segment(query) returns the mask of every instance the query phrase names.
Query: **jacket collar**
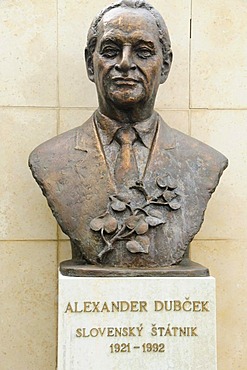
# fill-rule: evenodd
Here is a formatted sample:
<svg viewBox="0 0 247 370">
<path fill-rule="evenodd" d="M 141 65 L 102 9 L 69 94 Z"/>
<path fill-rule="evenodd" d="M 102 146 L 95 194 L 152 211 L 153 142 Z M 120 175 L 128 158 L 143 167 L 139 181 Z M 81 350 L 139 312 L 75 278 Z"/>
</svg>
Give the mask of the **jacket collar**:
<svg viewBox="0 0 247 370">
<path fill-rule="evenodd" d="M 95 120 L 93 115 L 81 126 L 78 129 L 76 137 L 75 149 L 87 152 L 93 149 L 92 145 L 97 143 L 97 147 L 101 147 L 102 145 L 99 140 L 96 128 Z M 176 147 L 176 141 L 174 133 L 174 130 L 167 125 L 160 116 L 156 112 L 158 119 L 158 125 L 155 145 L 153 146 L 167 150 L 172 149 Z M 114 133 L 117 131 L 115 129 Z"/>
<path fill-rule="evenodd" d="M 104 115 L 98 110 L 94 114 L 94 119 L 97 128 L 103 145 L 109 145 L 114 139 L 115 133 L 116 135 L 117 130 L 123 127 L 127 127 L 116 121 Z M 155 135 L 157 123 L 157 113 L 153 111 L 153 114 L 146 121 L 136 122 L 131 125 L 136 131 L 140 141 L 150 150 Z"/>
</svg>

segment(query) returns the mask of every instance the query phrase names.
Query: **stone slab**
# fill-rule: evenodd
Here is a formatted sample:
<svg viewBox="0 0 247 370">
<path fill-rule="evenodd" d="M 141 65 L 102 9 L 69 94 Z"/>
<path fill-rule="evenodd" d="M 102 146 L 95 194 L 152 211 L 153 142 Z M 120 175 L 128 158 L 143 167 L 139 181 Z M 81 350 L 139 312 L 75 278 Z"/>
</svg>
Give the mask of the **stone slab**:
<svg viewBox="0 0 247 370">
<path fill-rule="evenodd" d="M 67 276 L 78 277 L 165 277 L 198 277 L 209 276 L 209 269 L 199 264 L 189 260 L 190 259 L 186 258 L 178 265 L 174 265 L 166 267 L 150 268 L 132 268 L 110 267 L 106 267 L 90 265 L 82 265 L 81 261 L 75 260 L 69 260 L 61 262 L 60 267 L 60 271 L 63 275 Z"/>
<path fill-rule="evenodd" d="M 131 370 L 158 370 L 197 370 L 201 369 L 216 370 L 216 315 L 215 292 L 215 279 L 211 277 L 104 277 L 68 277 L 59 273 L 59 317 L 58 340 L 58 370 L 106 370 L 122 370 L 127 368 Z"/>
</svg>

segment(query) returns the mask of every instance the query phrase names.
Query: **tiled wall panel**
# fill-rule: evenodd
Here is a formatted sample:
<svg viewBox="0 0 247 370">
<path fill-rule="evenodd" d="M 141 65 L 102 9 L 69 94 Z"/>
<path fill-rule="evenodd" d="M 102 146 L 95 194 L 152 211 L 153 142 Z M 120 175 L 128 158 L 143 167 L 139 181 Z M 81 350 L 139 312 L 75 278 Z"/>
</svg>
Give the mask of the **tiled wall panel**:
<svg viewBox="0 0 247 370">
<path fill-rule="evenodd" d="M 57 30 L 56 0 L 26 0 L 24 1 L 0 1 L 0 48 L 1 52 L 0 59 L 0 79 L 1 83 L 0 96 L 0 106 L 53 106 L 57 105 Z"/>
<path fill-rule="evenodd" d="M 201 263 L 209 268 L 211 275 L 216 278 L 217 296 L 217 332 L 218 370 L 233 370 L 238 369 L 245 370 L 247 361 L 246 342 L 247 323 L 246 318 L 247 314 L 246 295 L 246 271 L 247 245 L 247 241 L 231 240 L 223 240 L 219 241 L 215 240 L 209 241 L 207 240 L 193 241 L 191 251 L 192 259 Z"/>
<path fill-rule="evenodd" d="M 247 6 L 245 0 L 192 0 L 192 31 L 191 76 L 191 108 L 226 108 L 236 109 L 247 108 L 247 45 L 246 41 L 247 35 Z"/>
<path fill-rule="evenodd" d="M 1 174 L 0 183 L 0 193 L 4 195 L 0 197 L 0 240 L 56 239 L 56 224 L 40 190 L 35 183 L 27 164 L 29 155 L 33 148 L 42 142 L 56 135 L 57 119 L 57 114 L 56 110 L 35 108 L 0 108 L 0 136 L 2 139 L 0 147 L 0 170 Z"/>
<path fill-rule="evenodd" d="M 0 284 L 2 313 L 1 317 L 0 360 L 0 370 L 56 370 L 57 262 L 71 257 L 69 240 L 58 228 L 42 194 L 27 168 L 27 158 L 32 149 L 47 139 L 83 123 L 92 113 L 97 105 L 95 86 L 87 78 L 83 57 L 87 31 L 92 18 L 111 1 L 65 0 L 0 1 L 0 85 L 0 172 L 0 265 L 2 278 Z M 229 167 L 224 174 L 206 212 L 204 225 L 192 245 L 191 254 L 193 259 L 209 267 L 217 282 L 218 370 L 246 370 L 246 308 L 247 304 L 245 282 L 247 239 L 246 225 L 247 173 L 246 157 L 247 125 L 247 43 L 247 5 L 245 0 L 208 0 L 152 0 L 152 4 L 160 10 L 168 25 L 174 54 L 174 61 L 167 83 L 161 87 L 156 104 L 159 113 L 168 124 L 218 149 L 229 158 Z M 191 13 L 192 17 L 192 39 L 189 38 Z"/>
<path fill-rule="evenodd" d="M 247 110 L 193 110 L 191 114 L 191 132 L 192 136 L 210 145 L 224 154 L 229 160 L 229 166 L 223 175 L 219 185 L 209 204 L 205 217 L 205 221 L 201 230 L 197 237 L 204 239 L 247 239 L 247 230 L 246 226 L 247 214 L 246 199 L 247 201 L 247 170 L 246 172 L 247 164 L 246 150 L 247 142 Z"/>
<path fill-rule="evenodd" d="M 0 344 L 0 370 L 55 370 L 56 362 L 56 333 L 57 289 L 56 273 L 57 259 L 57 243 L 45 241 L 39 242 L 24 241 L 26 242 L 0 242 L 0 263 L 1 277 L 0 281 L 1 303 L 1 318 L 0 323 L 1 327 Z"/>
</svg>

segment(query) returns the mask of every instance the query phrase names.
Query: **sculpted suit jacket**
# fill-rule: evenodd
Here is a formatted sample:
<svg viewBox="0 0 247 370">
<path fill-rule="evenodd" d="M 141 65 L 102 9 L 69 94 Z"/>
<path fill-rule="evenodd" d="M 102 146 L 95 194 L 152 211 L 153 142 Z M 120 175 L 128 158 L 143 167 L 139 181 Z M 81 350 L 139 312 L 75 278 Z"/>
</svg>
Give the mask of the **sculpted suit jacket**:
<svg viewBox="0 0 247 370">
<path fill-rule="evenodd" d="M 31 153 L 29 163 L 33 175 L 41 188 L 56 219 L 63 231 L 69 236 L 72 246 L 73 258 L 81 260 L 82 264 L 99 264 L 97 256 L 103 248 L 104 244 L 100 234 L 90 229 L 90 223 L 92 219 L 104 213 L 110 196 L 116 193 L 116 189 L 107 166 L 101 143 L 97 134 L 92 116 L 83 125 L 62 134 L 42 144 Z M 144 185 L 151 194 L 157 187 L 155 180 L 158 177 L 162 178 L 167 173 L 176 180 L 180 195 L 181 208 L 177 210 L 166 214 L 166 223 L 152 228 L 148 232 L 151 243 L 148 253 L 131 253 L 123 246 L 122 241 L 117 241 L 115 250 L 106 255 L 104 263 L 110 266 L 127 267 L 136 266 L 150 267 L 167 266 L 180 263 L 189 244 L 200 228 L 207 204 L 219 181 L 220 176 L 227 165 L 227 159 L 220 153 L 208 146 L 170 127 L 159 117 L 158 128 L 155 141 L 150 153 L 143 180 Z"/>
</svg>

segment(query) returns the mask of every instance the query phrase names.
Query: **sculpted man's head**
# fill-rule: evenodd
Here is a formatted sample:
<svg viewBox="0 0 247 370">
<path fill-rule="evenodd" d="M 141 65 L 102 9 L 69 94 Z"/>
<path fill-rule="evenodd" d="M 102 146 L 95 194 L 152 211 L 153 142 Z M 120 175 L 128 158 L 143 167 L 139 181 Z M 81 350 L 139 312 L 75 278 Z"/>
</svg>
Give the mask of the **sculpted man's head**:
<svg viewBox="0 0 247 370">
<path fill-rule="evenodd" d="M 113 118 L 118 116 L 118 110 L 132 112 L 135 119 L 145 119 L 151 115 L 159 85 L 165 82 L 168 76 L 172 60 L 172 55 L 170 41 L 166 26 L 160 14 L 150 5 L 144 1 L 138 1 L 122 0 L 105 8 L 93 22 L 89 30 L 87 46 L 85 53 L 89 79 L 96 84 L 100 109 L 102 113 Z"/>
</svg>

